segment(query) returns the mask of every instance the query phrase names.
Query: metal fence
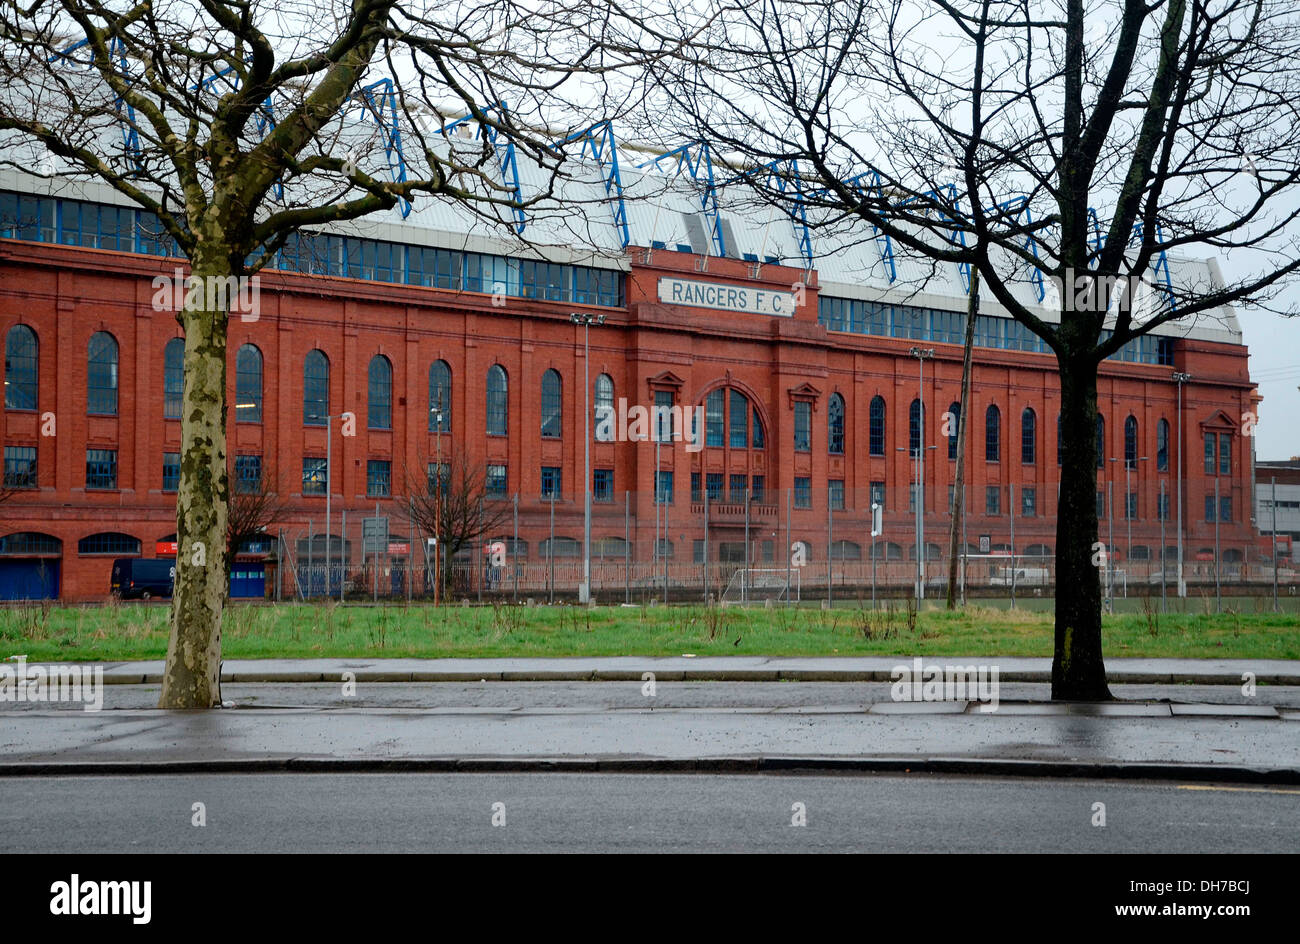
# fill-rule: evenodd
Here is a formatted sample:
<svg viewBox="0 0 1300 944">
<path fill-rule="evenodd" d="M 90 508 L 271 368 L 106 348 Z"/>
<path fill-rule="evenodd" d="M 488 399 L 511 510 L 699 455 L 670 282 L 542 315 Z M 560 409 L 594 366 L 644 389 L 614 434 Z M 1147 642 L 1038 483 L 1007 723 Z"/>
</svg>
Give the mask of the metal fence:
<svg viewBox="0 0 1300 944">
<path fill-rule="evenodd" d="M 861 600 L 891 596 L 941 597 L 946 593 L 950 560 L 951 492 L 936 498 L 908 486 L 846 490 L 836 486 L 772 491 L 705 472 L 683 483 L 665 483 L 661 502 L 652 491 L 593 495 L 589 581 L 591 598 L 606 603 Z M 1106 482 L 1098 495 L 1100 552 L 1093 557 L 1105 596 L 1254 595 L 1296 596 L 1299 581 L 1286 540 L 1274 556 L 1272 541 L 1253 530 L 1248 500 L 1184 493 L 1180 588 L 1177 504 L 1166 479 L 1118 489 Z M 267 596 L 278 599 L 431 600 L 435 595 L 433 536 L 414 526 L 401 498 L 335 512 L 327 532 L 324 518 L 279 528 Z M 496 525 L 444 560 L 436 595 L 445 600 L 574 600 L 585 580 L 583 499 L 514 495 L 494 500 Z M 1057 486 L 1011 486 L 970 488 L 957 544 L 959 587 L 965 597 L 1049 597 L 1054 594 Z M 376 518 L 387 518 L 387 534 L 373 532 Z M 873 505 L 879 506 L 879 533 L 873 534 Z"/>
</svg>

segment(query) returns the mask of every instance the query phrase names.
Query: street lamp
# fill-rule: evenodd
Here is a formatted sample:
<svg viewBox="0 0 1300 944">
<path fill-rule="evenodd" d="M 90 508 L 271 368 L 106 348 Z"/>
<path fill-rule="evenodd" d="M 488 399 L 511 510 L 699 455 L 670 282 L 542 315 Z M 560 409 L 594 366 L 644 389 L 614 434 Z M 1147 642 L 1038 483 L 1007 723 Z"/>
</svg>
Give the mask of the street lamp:
<svg viewBox="0 0 1300 944">
<path fill-rule="evenodd" d="M 436 454 L 434 490 L 435 510 L 434 561 L 434 605 L 439 606 L 440 562 L 440 548 L 441 544 L 440 521 L 441 505 L 444 499 L 443 472 L 441 465 L 441 440 L 444 416 L 441 391 L 439 390 L 434 405 L 429 409 L 434 423 Z"/>
<path fill-rule="evenodd" d="M 589 329 L 592 324 L 603 325 L 606 316 L 602 314 L 584 313 L 570 313 L 572 323 L 583 326 L 584 330 L 584 494 L 584 546 L 583 579 L 579 589 L 579 602 L 583 604 L 590 602 L 591 538 L 591 456 L 590 452 L 591 436 L 590 424 L 591 420 L 589 354 Z"/>
<path fill-rule="evenodd" d="M 1183 384 L 1191 380 L 1193 376 L 1189 373 L 1174 371 L 1171 378 L 1177 384 L 1178 458 L 1177 463 L 1178 467 L 1176 487 L 1177 519 L 1176 525 L 1177 535 L 1177 595 L 1185 598 L 1186 592 L 1183 575 L 1183 499 L 1182 495 L 1184 471 L 1183 466 L 1183 425 L 1182 392 Z"/>
</svg>

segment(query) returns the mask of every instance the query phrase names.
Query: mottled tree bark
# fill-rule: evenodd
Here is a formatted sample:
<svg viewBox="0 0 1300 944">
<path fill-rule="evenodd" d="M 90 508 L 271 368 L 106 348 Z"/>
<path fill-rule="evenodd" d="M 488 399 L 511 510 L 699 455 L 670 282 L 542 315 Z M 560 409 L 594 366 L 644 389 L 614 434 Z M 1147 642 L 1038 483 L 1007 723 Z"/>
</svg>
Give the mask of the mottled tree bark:
<svg viewBox="0 0 1300 944">
<path fill-rule="evenodd" d="M 226 438 L 226 390 L 227 310 L 204 292 L 196 299 L 189 297 L 180 318 L 185 334 L 181 464 L 177 498 L 177 558 L 168 652 L 159 708 L 208 708 L 220 706 L 221 624 L 227 589 L 223 564 L 227 538 L 228 486 Z M 229 267 L 199 259 L 191 273 L 201 280 L 230 276 Z"/>
</svg>

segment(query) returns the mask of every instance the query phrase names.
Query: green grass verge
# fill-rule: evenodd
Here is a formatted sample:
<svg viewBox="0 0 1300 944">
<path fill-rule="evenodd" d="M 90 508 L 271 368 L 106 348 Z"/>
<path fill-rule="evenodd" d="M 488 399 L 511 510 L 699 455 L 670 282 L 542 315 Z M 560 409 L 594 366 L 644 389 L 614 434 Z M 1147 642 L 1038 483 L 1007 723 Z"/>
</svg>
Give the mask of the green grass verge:
<svg viewBox="0 0 1300 944">
<path fill-rule="evenodd" d="M 222 647 L 225 658 L 398 657 L 531 657 L 643 655 L 890 655 L 1051 656 L 1052 649 L 1051 614 L 972 606 L 954 613 L 928 608 L 915 615 L 899 604 L 876 612 L 855 606 L 825 611 L 818 609 L 708 608 L 697 606 L 636 608 L 520 607 L 343 607 L 331 604 L 263 606 L 233 604 L 227 609 Z M 35 661 L 163 659 L 167 644 L 168 607 L 125 605 L 91 608 L 35 606 L 0 609 L 0 658 L 22 654 Z M 1294 615 L 1227 612 L 1219 613 L 1121 614 L 1104 620 L 1105 653 L 1112 657 L 1300 659 L 1300 621 Z"/>
</svg>

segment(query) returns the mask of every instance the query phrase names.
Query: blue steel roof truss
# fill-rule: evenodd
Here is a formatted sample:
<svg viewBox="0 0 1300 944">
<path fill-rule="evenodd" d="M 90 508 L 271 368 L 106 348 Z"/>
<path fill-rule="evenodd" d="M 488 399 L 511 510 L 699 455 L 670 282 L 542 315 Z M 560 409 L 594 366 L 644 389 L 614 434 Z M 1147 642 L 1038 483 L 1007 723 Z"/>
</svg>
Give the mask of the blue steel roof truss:
<svg viewBox="0 0 1300 944">
<path fill-rule="evenodd" d="M 138 169 L 144 169 L 136 120 L 133 106 L 126 104 L 121 96 L 116 96 L 114 104 L 115 111 L 121 116 L 124 107 L 128 118 L 122 125 L 121 130 L 125 151 Z M 130 80 L 131 76 L 128 69 L 125 44 L 117 37 L 110 39 L 109 54 L 111 60 L 116 60 L 118 74 L 125 79 Z M 70 58 L 70 54 L 78 49 L 89 45 L 89 39 L 84 39 L 72 44 L 50 57 L 50 61 L 60 58 Z M 90 66 L 92 62 L 88 61 L 85 65 Z"/>
<path fill-rule="evenodd" d="M 684 168 L 701 187 L 701 210 L 709 221 L 710 234 L 716 255 L 726 257 L 726 247 L 716 195 L 716 186 L 710 148 L 706 141 L 697 141 L 683 145 L 640 164 L 639 168 L 654 165 L 657 170 L 662 170 L 661 162 L 675 157 L 674 173 L 679 175 Z"/>
<path fill-rule="evenodd" d="M 1176 300 L 1172 286 L 1172 280 L 1166 251 L 1162 247 L 1157 254 L 1154 270 L 1156 278 L 1163 282 L 1171 310 L 1176 309 Z M 1088 213 L 1093 232 L 1093 251 L 1099 253 L 1104 244 L 1097 213 L 1094 208 L 1089 207 Z M 1130 242 L 1142 240 L 1144 231 L 1142 221 L 1137 221 L 1134 225 Z M 1158 222 L 1156 228 L 1156 238 L 1159 243 L 1163 244 L 1163 232 Z"/>
<path fill-rule="evenodd" d="M 1015 215 L 1023 213 L 1026 225 L 1032 225 L 1032 214 L 1028 197 L 1020 196 L 999 203 L 997 208 Z M 1040 268 L 1036 264 L 1032 269 L 1032 279 L 1034 283 L 1036 296 L 1039 302 L 1044 302 L 1046 295 L 1046 289 L 1044 277 Z M 1037 242 L 1032 233 L 1026 235 L 1024 247 L 1032 254 L 1035 259 L 1039 258 L 1037 246 Z M 1019 212 L 1012 209 L 1018 206 Z"/>
<path fill-rule="evenodd" d="M 878 171 L 873 170 L 854 176 L 845 183 L 864 198 L 868 191 L 877 198 L 881 207 L 885 205 L 883 186 Z M 891 238 L 888 233 L 882 232 L 876 225 L 872 224 L 873 231 L 890 284 L 897 280 L 897 271 Z M 868 181 L 864 186 L 864 178 Z"/>
<path fill-rule="evenodd" d="M 383 78 L 361 89 L 350 97 L 350 101 L 358 101 L 373 118 L 384 136 L 385 153 L 391 179 L 395 183 L 405 183 L 407 179 L 407 165 L 402 142 L 396 91 L 391 79 Z M 404 219 L 411 212 L 411 202 L 404 197 L 401 201 L 401 214 Z"/>
<path fill-rule="evenodd" d="M 618 231 L 621 248 L 626 249 L 631 241 L 624 195 L 624 190 L 618 161 L 617 142 L 611 120 L 605 120 L 584 130 L 577 132 L 562 140 L 561 144 L 582 140 L 581 156 L 585 156 L 588 150 L 601 169 L 606 195 L 612 199 L 615 226 Z"/>
<path fill-rule="evenodd" d="M 502 180 L 506 189 L 514 194 L 512 206 L 516 233 L 522 235 L 525 231 L 527 220 L 522 205 L 522 190 L 513 139 L 489 124 L 479 122 L 476 134 L 479 138 L 487 141 L 493 148 L 498 157 Z M 445 136 L 458 126 L 477 120 L 471 113 L 442 127 L 442 132 Z M 485 114 L 496 110 L 503 115 L 509 113 L 507 104 L 504 100 L 483 110 Z M 503 136 L 506 143 L 502 146 L 498 143 Z"/>
</svg>

